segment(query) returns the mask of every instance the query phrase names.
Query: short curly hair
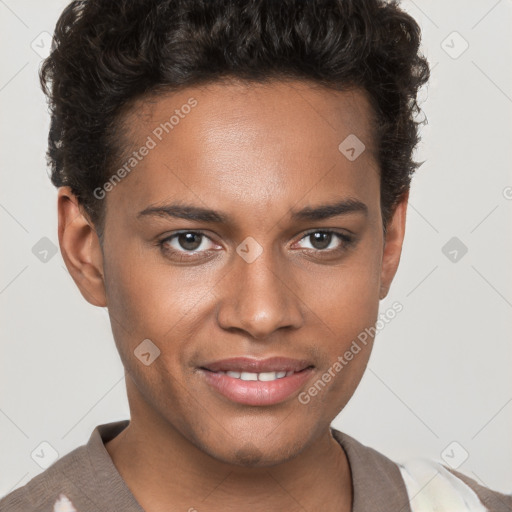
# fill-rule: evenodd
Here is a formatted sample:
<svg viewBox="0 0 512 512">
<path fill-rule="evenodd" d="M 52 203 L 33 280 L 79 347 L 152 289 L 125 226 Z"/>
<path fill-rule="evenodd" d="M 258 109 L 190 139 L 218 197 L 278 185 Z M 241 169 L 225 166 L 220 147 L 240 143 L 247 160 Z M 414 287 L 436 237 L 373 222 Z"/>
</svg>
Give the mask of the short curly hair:
<svg viewBox="0 0 512 512">
<path fill-rule="evenodd" d="M 417 100 L 418 89 L 429 80 L 429 64 L 419 51 L 421 31 L 414 19 L 400 8 L 396 0 L 74 0 L 64 9 L 56 25 L 51 52 L 40 68 L 41 85 L 48 98 L 51 116 L 47 156 L 52 182 L 56 187 L 69 186 L 88 215 L 101 239 L 105 220 L 105 204 L 92 193 L 109 179 L 121 158 L 123 142 L 123 116 L 131 104 L 147 95 L 175 91 L 191 86 L 233 78 L 259 83 L 274 79 L 311 81 L 335 90 L 361 88 L 367 92 L 374 115 L 378 166 L 380 171 L 381 205 L 384 232 L 395 207 L 409 188 L 412 175 L 419 165 L 411 156 L 419 140 L 417 115 L 421 112 Z"/>
</svg>

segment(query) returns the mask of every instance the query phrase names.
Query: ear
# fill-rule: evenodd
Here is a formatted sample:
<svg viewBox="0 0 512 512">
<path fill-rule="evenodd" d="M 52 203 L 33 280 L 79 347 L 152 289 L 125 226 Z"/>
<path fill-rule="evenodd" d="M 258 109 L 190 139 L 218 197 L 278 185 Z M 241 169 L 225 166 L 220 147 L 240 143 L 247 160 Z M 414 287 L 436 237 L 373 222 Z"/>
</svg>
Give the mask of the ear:
<svg viewBox="0 0 512 512">
<path fill-rule="evenodd" d="M 381 278 L 380 299 L 386 298 L 393 279 L 397 271 L 400 259 L 405 231 L 407 203 L 408 205 L 409 190 L 402 197 L 395 209 L 388 225 L 384 243 L 383 257 L 381 271 Z"/>
<path fill-rule="evenodd" d="M 71 191 L 70 187 L 66 186 L 58 188 L 58 236 L 61 252 L 68 271 L 85 299 L 93 305 L 103 307 L 107 305 L 104 283 L 103 256 L 98 236 L 92 223 L 82 211 L 76 197 Z"/>
</svg>

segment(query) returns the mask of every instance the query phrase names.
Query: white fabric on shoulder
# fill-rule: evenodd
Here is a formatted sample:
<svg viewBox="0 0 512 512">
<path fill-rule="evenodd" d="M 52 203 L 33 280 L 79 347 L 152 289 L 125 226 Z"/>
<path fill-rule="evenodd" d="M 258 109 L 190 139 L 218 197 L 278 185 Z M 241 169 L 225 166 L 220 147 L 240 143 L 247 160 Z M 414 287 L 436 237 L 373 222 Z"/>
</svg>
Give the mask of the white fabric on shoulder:
<svg viewBox="0 0 512 512">
<path fill-rule="evenodd" d="M 59 497 L 55 503 L 53 508 L 53 512 L 78 512 L 75 508 L 71 501 L 65 495 L 61 493 Z"/>
<path fill-rule="evenodd" d="M 482 504 L 477 495 L 468 485 L 449 471 L 441 464 L 425 458 L 416 458 L 398 465 L 406 487 L 410 501 L 411 512 L 489 512 L 487 508 Z"/>
</svg>

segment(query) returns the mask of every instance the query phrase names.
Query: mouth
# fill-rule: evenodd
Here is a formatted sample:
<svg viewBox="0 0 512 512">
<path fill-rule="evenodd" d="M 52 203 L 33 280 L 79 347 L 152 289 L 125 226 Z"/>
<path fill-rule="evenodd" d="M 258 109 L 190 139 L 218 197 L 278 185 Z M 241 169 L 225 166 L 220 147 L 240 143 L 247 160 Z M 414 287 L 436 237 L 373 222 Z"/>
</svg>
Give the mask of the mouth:
<svg viewBox="0 0 512 512">
<path fill-rule="evenodd" d="M 309 361 L 278 357 L 261 360 L 246 358 L 234 358 L 217 361 L 199 367 L 200 372 L 211 389 L 233 402 L 249 405 L 255 405 L 259 406 L 276 404 L 287 400 L 299 390 L 309 378 L 314 370 L 314 366 Z"/>
<path fill-rule="evenodd" d="M 200 368 L 206 371 L 210 371 L 213 373 L 226 375 L 232 378 L 238 379 L 244 381 L 258 381 L 269 382 L 288 377 L 296 373 L 300 373 L 306 370 L 306 368 L 297 372 L 291 371 L 284 371 L 262 372 L 254 373 L 256 372 L 236 371 L 218 371 L 214 372 L 206 368 Z"/>
<path fill-rule="evenodd" d="M 251 373 L 262 374 L 266 373 L 299 372 L 314 365 L 310 361 L 303 359 L 295 359 L 284 357 L 274 357 L 263 359 L 257 359 L 245 357 L 233 357 L 227 359 L 219 360 L 204 364 L 201 368 L 207 370 L 214 372 L 222 372 Z"/>
</svg>

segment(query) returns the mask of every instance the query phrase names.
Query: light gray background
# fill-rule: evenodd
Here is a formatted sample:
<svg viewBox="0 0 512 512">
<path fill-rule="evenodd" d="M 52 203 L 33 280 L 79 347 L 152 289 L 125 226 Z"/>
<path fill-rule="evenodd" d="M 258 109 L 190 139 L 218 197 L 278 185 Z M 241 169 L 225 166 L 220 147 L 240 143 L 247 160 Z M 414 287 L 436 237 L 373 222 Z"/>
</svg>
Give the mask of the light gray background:
<svg viewBox="0 0 512 512">
<path fill-rule="evenodd" d="M 333 425 L 398 461 L 419 455 L 446 462 L 446 456 L 457 462 L 470 455 L 458 469 L 497 491 L 512 492 L 512 378 L 511 374 L 512 252 L 512 153 L 512 0 L 405 1 L 402 6 L 422 24 L 425 52 L 433 68 L 430 85 L 421 95 L 428 120 L 416 158 L 426 161 L 414 178 L 408 213 L 408 227 L 401 264 L 389 297 L 380 305 L 383 312 L 396 300 L 403 304 L 404 310 L 379 334 L 369 368 L 355 396 Z M 56 193 L 47 176 L 44 157 L 49 120 L 37 76 L 40 57 L 48 48 L 46 32 L 52 33 L 56 20 L 67 1 L 0 0 L 2 66 L 0 72 L 1 136 L 1 165 L 0 218 L 3 235 L 0 284 L 1 340 L 0 385 L 0 496 L 22 485 L 43 470 L 30 456 L 45 440 L 62 456 L 86 441 L 96 425 L 129 417 L 122 367 L 114 345 L 106 310 L 88 305 L 69 276 L 59 252 L 43 263 L 31 250 L 45 236 L 57 247 Z M 455 236 L 469 249 L 456 263 L 443 254 L 442 247 Z M 470 47 L 459 57 L 466 40 Z"/>
</svg>

